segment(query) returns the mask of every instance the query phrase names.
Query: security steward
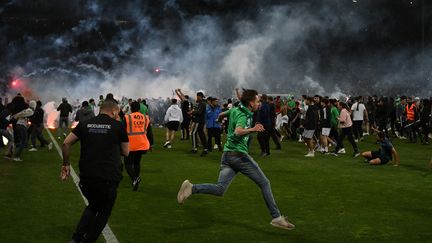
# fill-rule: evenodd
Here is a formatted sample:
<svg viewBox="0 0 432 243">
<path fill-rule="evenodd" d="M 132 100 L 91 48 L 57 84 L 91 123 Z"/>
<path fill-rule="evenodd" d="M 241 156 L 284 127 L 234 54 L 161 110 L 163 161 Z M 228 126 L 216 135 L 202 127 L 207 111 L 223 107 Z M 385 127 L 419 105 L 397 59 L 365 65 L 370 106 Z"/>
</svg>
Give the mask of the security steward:
<svg viewBox="0 0 432 243">
<path fill-rule="evenodd" d="M 85 209 L 70 242 L 95 242 L 107 223 L 116 199 L 117 193 L 117 188 L 122 177 L 121 170 L 121 155 L 127 156 L 129 153 L 129 148 L 128 137 L 122 123 L 117 120 L 120 110 L 116 101 L 112 100 L 106 100 L 101 105 L 99 115 L 86 121 L 80 122 L 66 138 L 64 141 L 62 149 L 63 157 L 63 163 L 61 171 L 61 179 L 66 180 L 70 175 L 70 154 L 71 146 L 79 140 L 81 144 L 80 160 L 79 161 L 80 179 L 79 186 L 83 194 L 87 199 L 89 203 Z"/>
<path fill-rule="evenodd" d="M 133 191 L 137 191 L 140 181 L 141 183 L 140 172 L 141 167 L 140 163 L 142 155 L 146 153 L 150 148 L 151 145 L 147 136 L 149 131 L 148 129 L 150 121 L 148 115 L 143 115 L 140 111 L 140 104 L 137 102 L 133 102 L 130 104 L 131 114 L 125 115 L 124 120 L 124 126 L 126 130 L 127 134 L 129 138 L 129 155 L 124 158 L 125 166 L 128 174 L 132 182 Z"/>
</svg>

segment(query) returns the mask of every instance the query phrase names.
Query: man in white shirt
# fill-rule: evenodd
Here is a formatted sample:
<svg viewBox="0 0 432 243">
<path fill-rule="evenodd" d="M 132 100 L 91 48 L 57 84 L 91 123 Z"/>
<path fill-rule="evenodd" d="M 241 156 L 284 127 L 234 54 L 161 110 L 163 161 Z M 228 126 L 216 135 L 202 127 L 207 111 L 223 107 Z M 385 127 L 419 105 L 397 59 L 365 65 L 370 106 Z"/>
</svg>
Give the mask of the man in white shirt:
<svg viewBox="0 0 432 243">
<path fill-rule="evenodd" d="M 180 108 L 177 104 L 177 99 L 172 99 L 171 102 L 171 106 L 167 109 L 164 120 L 166 125 L 166 141 L 164 145 L 164 147 L 168 148 L 172 148 L 172 143 L 174 139 L 176 131 L 178 131 L 180 124 L 183 120 L 182 110 Z"/>
<path fill-rule="evenodd" d="M 367 111 L 365 106 L 362 102 L 362 98 L 361 96 L 354 98 L 355 103 L 353 104 L 351 108 L 353 119 L 353 131 L 355 139 L 355 142 L 358 142 L 359 138 L 362 142 L 363 138 L 363 132 L 362 128 L 365 117 L 367 122 Z"/>
</svg>

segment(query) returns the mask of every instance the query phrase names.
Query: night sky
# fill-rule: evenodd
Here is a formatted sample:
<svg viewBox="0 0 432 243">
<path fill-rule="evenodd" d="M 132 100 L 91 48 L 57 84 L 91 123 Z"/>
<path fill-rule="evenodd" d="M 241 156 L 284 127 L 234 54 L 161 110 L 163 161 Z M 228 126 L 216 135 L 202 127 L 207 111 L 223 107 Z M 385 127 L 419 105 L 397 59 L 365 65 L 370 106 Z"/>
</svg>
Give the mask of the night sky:
<svg viewBox="0 0 432 243">
<path fill-rule="evenodd" d="M 147 72 L 160 63 L 145 58 L 145 52 L 152 48 L 158 50 L 158 55 L 166 68 L 172 70 L 169 76 L 181 76 L 183 57 L 201 41 L 213 41 L 213 33 L 209 33 L 202 39 L 192 40 L 185 35 L 185 26 L 205 17 L 218 31 L 214 37 L 221 40 L 214 43 L 215 47 L 227 46 L 226 53 L 214 58 L 223 60 L 235 44 L 249 37 L 249 33 L 245 34 L 239 28 L 239 23 L 252 23 L 251 36 L 263 35 L 279 25 L 270 24 L 263 16 L 281 12 L 292 20 L 294 16 L 307 24 L 308 18 L 302 19 L 304 15 L 313 16 L 311 20 L 323 24 L 305 30 L 304 38 L 291 40 L 285 47 L 286 38 L 277 37 L 263 53 L 258 66 L 259 74 L 255 78 L 245 77 L 244 82 L 251 84 L 267 81 L 267 86 L 257 86 L 269 92 L 282 88 L 288 75 L 300 80 L 307 76 L 318 81 L 326 92 L 336 83 L 342 91 L 366 93 L 365 89 L 355 87 L 379 82 L 384 79 L 396 79 L 379 85 L 376 92 L 390 93 L 408 89 L 417 93 L 415 86 L 422 84 L 430 85 L 430 73 L 422 71 L 429 68 L 430 59 L 425 57 L 430 53 L 432 36 L 432 1 L 410 0 L 365 0 L 291 1 L 225 0 L 117 1 L 107 4 L 103 1 L 33 0 L 16 0 L 3 3 L 0 8 L 0 49 L 1 57 L 0 78 L 5 89 L 11 79 L 48 67 L 60 67 L 67 70 L 81 64 L 92 65 L 119 77 L 137 62 Z M 213 71 L 209 74 L 227 82 L 230 89 L 238 84 L 236 74 L 229 76 L 224 71 L 221 77 Z M 68 44 L 62 44 L 60 49 L 50 49 L 50 41 L 68 36 Z M 34 83 L 53 76 L 34 75 Z M 299 92 L 309 91 L 303 86 L 287 86 Z M 400 72 L 400 68 L 408 70 L 402 74 L 390 78 L 392 72 Z M 203 75 L 199 74 L 188 78 L 200 80 Z M 206 82 L 201 82 L 198 88 L 205 88 Z M 408 84 L 415 79 L 414 85 Z"/>
</svg>

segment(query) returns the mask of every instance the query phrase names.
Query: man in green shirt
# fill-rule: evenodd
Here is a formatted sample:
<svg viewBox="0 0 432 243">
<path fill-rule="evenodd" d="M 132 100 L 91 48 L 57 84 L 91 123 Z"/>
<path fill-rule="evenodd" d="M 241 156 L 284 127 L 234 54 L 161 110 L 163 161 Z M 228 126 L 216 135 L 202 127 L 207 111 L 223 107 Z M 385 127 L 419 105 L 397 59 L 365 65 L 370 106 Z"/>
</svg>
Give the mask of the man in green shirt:
<svg viewBox="0 0 432 243">
<path fill-rule="evenodd" d="M 186 180 L 181 185 L 177 198 L 179 203 L 183 203 L 187 198 L 193 194 L 208 194 L 218 196 L 222 196 L 225 192 L 237 173 L 239 172 L 250 178 L 260 187 L 263 197 L 272 217 L 271 225 L 280 228 L 288 230 L 294 229 L 295 226 L 289 222 L 285 217 L 281 215 L 279 210 L 275 202 L 271 189 L 269 181 L 259 166 L 248 153 L 248 144 L 249 134 L 255 132 L 261 132 L 265 130 L 261 124 L 256 124 L 252 128 L 252 120 L 253 112 L 257 110 L 259 106 L 259 99 L 257 91 L 253 90 L 245 90 L 241 97 L 241 103 L 239 106 L 222 113 L 218 118 L 222 120 L 224 116 L 229 116 L 228 137 L 224 147 L 224 152 L 222 156 L 218 182 L 217 184 L 193 184 Z"/>
</svg>

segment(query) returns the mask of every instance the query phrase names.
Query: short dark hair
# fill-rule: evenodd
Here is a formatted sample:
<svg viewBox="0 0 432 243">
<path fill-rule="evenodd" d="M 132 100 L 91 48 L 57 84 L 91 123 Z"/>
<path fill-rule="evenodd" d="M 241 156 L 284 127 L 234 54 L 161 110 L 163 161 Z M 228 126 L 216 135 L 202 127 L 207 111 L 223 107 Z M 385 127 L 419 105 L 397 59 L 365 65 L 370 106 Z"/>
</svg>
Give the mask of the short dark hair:
<svg viewBox="0 0 432 243">
<path fill-rule="evenodd" d="M 171 103 L 173 104 L 177 104 L 177 99 L 171 99 Z"/>
<path fill-rule="evenodd" d="M 117 107 L 118 109 L 118 103 L 114 100 L 105 100 L 101 105 L 100 110 L 105 111 L 109 111 Z"/>
<path fill-rule="evenodd" d="M 385 132 L 381 131 L 380 130 L 377 134 L 380 139 L 385 139 L 386 135 Z"/>
<path fill-rule="evenodd" d="M 131 112 L 138 112 L 140 109 L 140 103 L 136 101 L 135 101 L 130 104 Z"/>
<path fill-rule="evenodd" d="M 87 107 L 89 105 L 88 101 L 83 101 L 82 103 L 82 107 Z"/>
<path fill-rule="evenodd" d="M 244 105 L 249 105 L 249 101 L 250 102 L 255 100 L 258 93 L 256 90 L 248 89 L 246 90 L 244 90 L 241 97 L 241 103 Z"/>
</svg>

